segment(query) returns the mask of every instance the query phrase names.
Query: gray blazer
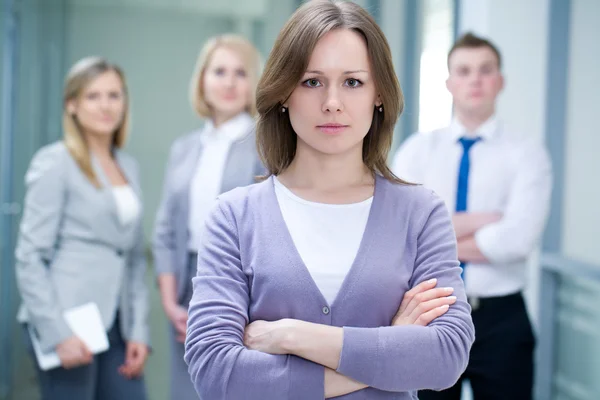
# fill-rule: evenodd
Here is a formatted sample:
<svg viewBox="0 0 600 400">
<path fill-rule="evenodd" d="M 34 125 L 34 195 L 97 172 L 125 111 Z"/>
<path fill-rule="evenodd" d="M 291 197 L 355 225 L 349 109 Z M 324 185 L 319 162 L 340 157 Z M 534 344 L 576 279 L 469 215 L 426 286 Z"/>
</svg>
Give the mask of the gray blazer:
<svg viewBox="0 0 600 400">
<path fill-rule="evenodd" d="M 124 227 L 119 223 L 116 205 L 109 182 L 97 160 L 92 157 L 94 170 L 103 188 L 97 190 L 82 173 L 62 141 L 41 148 L 34 156 L 25 179 L 27 188 L 16 251 L 16 278 L 23 302 L 18 314 L 18 321 L 31 323 L 39 334 L 42 349 L 49 350 L 73 334 L 61 315 L 64 309 L 90 302 L 97 303 L 105 328 L 110 329 L 118 309 L 120 316 L 121 333 L 124 339 L 149 344 L 148 312 L 149 308 L 147 288 L 144 279 L 146 264 L 143 247 L 142 217 L 137 223 Z M 133 158 L 117 150 L 115 154 L 118 164 L 142 203 L 137 163 Z"/>
<path fill-rule="evenodd" d="M 190 186 L 197 163 L 202 154 L 202 130 L 198 130 L 178 139 L 172 145 L 164 179 L 162 199 L 157 212 L 154 232 L 153 247 L 154 263 L 157 275 L 168 273 L 174 274 L 176 279 L 178 302 L 181 300 L 192 277 L 188 276 L 188 246 L 189 234 L 188 230 Z M 246 186 L 255 182 L 255 176 L 266 173 L 257 155 L 254 130 L 249 134 L 232 144 L 229 151 L 222 180 L 221 193 L 226 192 L 240 186 Z"/>
</svg>

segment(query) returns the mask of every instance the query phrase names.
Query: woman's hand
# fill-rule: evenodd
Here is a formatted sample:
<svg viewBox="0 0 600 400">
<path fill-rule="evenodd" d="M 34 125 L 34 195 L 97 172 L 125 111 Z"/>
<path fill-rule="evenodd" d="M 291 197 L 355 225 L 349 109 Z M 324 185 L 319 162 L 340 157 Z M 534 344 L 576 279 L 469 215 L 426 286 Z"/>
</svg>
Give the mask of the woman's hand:
<svg viewBox="0 0 600 400">
<path fill-rule="evenodd" d="M 270 354 L 289 354 L 286 344 L 289 339 L 289 335 L 293 328 L 296 321 L 292 319 L 282 319 L 280 320 L 271 322 L 260 320 L 254 321 L 246 327 L 244 337 L 244 344 L 248 349 L 255 350 Z"/>
<path fill-rule="evenodd" d="M 426 326 L 435 319 L 448 311 L 450 305 L 456 303 L 456 297 L 449 295 L 453 292 L 453 288 L 435 288 L 437 281 L 435 278 L 421 283 L 405 293 L 403 300 L 397 313 L 392 321 L 392 326 L 409 325 L 415 325 Z"/>
<path fill-rule="evenodd" d="M 73 335 L 57 345 L 56 348 L 56 352 L 61 362 L 62 368 L 68 369 L 90 364 L 93 359 L 93 355 L 81 339 L 77 336 Z"/>
<path fill-rule="evenodd" d="M 174 327 L 176 331 L 176 340 L 181 343 L 185 342 L 187 326 L 188 312 L 185 308 L 175 303 L 170 306 L 165 308 L 167 317 L 170 321 Z"/>
<path fill-rule="evenodd" d="M 126 347 L 125 363 L 119 367 L 119 373 L 129 379 L 133 379 L 141 376 L 143 371 L 144 365 L 148 355 L 148 348 L 146 344 L 137 342 L 129 341 Z"/>
</svg>

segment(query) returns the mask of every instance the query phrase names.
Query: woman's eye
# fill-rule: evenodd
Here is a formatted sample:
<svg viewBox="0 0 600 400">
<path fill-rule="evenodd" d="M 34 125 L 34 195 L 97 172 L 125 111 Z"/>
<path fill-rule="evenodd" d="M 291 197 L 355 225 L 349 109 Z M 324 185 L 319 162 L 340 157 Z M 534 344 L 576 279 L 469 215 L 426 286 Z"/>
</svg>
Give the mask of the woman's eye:
<svg viewBox="0 0 600 400">
<path fill-rule="evenodd" d="M 309 79 L 305 81 L 304 84 L 309 87 L 316 87 L 320 86 L 320 82 L 316 79 Z"/>
<path fill-rule="evenodd" d="M 353 88 L 358 87 L 362 84 L 361 83 L 360 81 L 356 79 L 351 78 L 346 81 L 347 86 L 348 86 Z"/>
</svg>

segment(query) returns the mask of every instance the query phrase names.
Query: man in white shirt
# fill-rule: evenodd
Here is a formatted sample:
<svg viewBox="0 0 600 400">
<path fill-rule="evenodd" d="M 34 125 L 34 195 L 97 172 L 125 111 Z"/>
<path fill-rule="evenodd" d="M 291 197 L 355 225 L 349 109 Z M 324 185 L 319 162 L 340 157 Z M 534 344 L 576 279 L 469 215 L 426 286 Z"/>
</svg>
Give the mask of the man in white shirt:
<svg viewBox="0 0 600 400">
<path fill-rule="evenodd" d="M 453 387 L 442 392 L 423 391 L 418 394 L 421 400 L 439 399 L 460 400 L 462 379 L 470 380 L 475 400 L 514 399 L 532 399 L 534 338 L 521 292 L 525 287 L 527 260 L 540 239 L 548 215 L 552 176 L 549 158 L 543 145 L 527 135 L 517 135 L 505 129 L 495 115 L 496 98 L 504 86 L 500 53 L 491 42 L 467 33 L 455 43 L 448 56 L 449 77 L 446 84 L 454 100 L 454 118 L 450 126 L 436 131 L 416 134 L 407 139 L 395 155 L 393 166 L 394 173 L 405 180 L 423 184 L 437 192 L 444 200 L 453 217 L 458 244 L 458 252 L 476 331 L 476 340 L 471 351 L 469 365 L 460 381 Z"/>
</svg>

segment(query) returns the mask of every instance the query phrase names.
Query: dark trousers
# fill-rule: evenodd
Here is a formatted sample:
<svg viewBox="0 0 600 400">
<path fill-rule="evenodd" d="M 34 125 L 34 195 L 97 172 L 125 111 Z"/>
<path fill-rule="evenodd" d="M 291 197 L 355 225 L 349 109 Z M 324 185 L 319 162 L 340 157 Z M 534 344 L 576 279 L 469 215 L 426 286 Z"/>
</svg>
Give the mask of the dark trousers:
<svg viewBox="0 0 600 400">
<path fill-rule="evenodd" d="M 470 360 L 466 370 L 457 383 L 451 388 L 440 392 L 428 391 L 419 391 L 419 400 L 460 400 L 462 381 L 468 378 L 472 388 L 474 400 L 531 400 L 533 388 L 533 361 L 535 341 L 522 294 L 517 294 L 487 299 L 480 299 L 479 307 L 473 310 L 472 315 L 475 328 L 476 339 L 470 353 Z"/>
<path fill-rule="evenodd" d="M 119 374 L 118 369 L 125 361 L 126 344 L 122 338 L 117 317 L 113 326 L 108 333 L 110 347 L 107 351 L 94 356 L 91 364 L 71 369 L 65 369 L 61 367 L 45 371 L 39 369 L 27 331 L 25 329 L 25 336 L 30 353 L 34 359 L 41 391 L 42 400 L 147 400 L 144 378 L 130 380 Z"/>
</svg>

